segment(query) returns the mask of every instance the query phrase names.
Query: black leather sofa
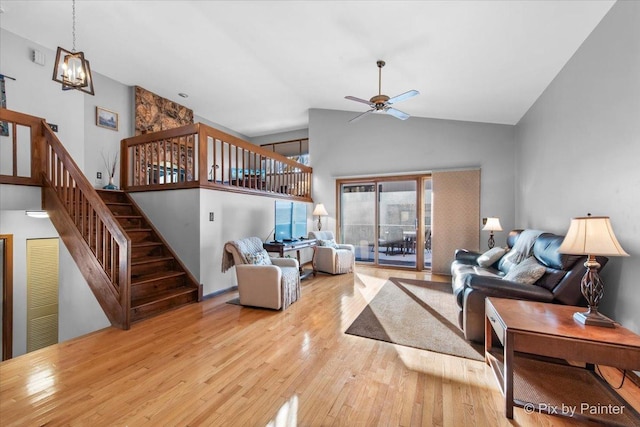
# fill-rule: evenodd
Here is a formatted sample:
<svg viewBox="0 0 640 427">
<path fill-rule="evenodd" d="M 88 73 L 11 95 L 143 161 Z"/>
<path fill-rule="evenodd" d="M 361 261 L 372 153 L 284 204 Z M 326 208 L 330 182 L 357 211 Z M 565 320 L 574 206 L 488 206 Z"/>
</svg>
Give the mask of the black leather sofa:
<svg viewBox="0 0 640 427">
<path fill-rule="evenodd" d="M 466 339 L 477 342 L 484 342 L 484 337 L 485 297 L 494 297 L 520 299 L 563 304 L 587 306 L 579 286 L 586 269 L 583 265 L 587 256 L 560 254 L 557 250 L 565 237 L 549 233 L 542 233 L 536 239 L 533 245 L 533 254 L 538 262 L 546 268 L 544 275 L 532 285 L 501 279 L 507 272 L 508 266 L 503 256 L 490 267 L 480 267 L 477 260 L 481 254 L 463 249 L 456 250 L 451 269 L 453 293 L 461 310 L 459 320 Z M 523 230 L 512 230 L 507 237 L 507 247 L 512 248 Z M 596 257 L 603 269 L 608 259 L 604 257 Z"/>
</svg>

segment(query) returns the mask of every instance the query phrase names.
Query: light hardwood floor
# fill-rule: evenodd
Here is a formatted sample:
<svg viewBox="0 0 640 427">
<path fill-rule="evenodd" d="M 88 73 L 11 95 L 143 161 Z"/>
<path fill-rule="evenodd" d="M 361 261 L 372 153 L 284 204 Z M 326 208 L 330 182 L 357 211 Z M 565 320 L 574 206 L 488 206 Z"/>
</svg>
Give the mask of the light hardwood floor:
<svg viewBox="0 0 640 427">
<path fill-rule="evenodd" d="M 356 273 L 338 276 L 321 275 L 303 282 L 302 299 L 283 312 L 246 308 L 225 303 L 237 294 L 229 293 L 135 324 L 129 332 L 110 328 L 0 363 L 0 426 L 66 425 L 233 426 L 297 425 L 302 426 L 427 426 L 434 425 L 457 426 L 539 426 L 586 425 L 571 420 L 540 414 L 528 414 L 516 407 L 513 422 L 504 418 L 504 402 L 491 371 L 484 363 L 390 344 L 344 334 L 345 330 L 390 276 L 431 280 L 430 274 L 358 267 Z M 632 399 L 639 399 L 636 387 L 629 392 Z M 432 279 L 446 281 L 446 276 Z"/>
</svg>

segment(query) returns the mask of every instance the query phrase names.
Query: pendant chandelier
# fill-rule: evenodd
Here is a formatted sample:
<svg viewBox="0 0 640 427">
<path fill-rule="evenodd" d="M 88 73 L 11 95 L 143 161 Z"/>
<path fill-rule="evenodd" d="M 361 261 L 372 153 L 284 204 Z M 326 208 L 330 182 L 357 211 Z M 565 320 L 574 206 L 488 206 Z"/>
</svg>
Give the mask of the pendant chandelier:
<svg viewBox="0 0 640 427">
<path fill-rule="evenodd" d="M 76 52 L 76 36 L 75 25 L 76 21 L 75 4 L 75 0 L 72 1 L 72 23 L 73 47 L 71 52 L 61 47 L 58 47 L 53 72 L 53 80 L 61 84 L 63 90 L 68 90 L 75 89 L 94 96 L 93 80 L 91 73 L 89 61 L 85 59 L 83 52 Z"/>
</svg>

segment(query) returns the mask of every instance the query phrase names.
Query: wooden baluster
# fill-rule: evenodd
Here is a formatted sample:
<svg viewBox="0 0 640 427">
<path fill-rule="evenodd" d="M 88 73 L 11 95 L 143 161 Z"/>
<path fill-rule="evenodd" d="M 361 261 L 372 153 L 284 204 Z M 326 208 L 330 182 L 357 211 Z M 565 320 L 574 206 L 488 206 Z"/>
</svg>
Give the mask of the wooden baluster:
<svg viewBox="0 0 640 427">
<path fill-rule="evenodd" d="M 12 155 L 13 153 L 12 160 L 13 163 L 12 168 L 12 176 L 17 178 L 18 174 L 17 168 L 18 166 L 18 160 L 17 155 L 18 151 L 17 138 L 17 125 L 14 121 L 12 124 L 11 122 L 12 134 Z"/>
</svg>

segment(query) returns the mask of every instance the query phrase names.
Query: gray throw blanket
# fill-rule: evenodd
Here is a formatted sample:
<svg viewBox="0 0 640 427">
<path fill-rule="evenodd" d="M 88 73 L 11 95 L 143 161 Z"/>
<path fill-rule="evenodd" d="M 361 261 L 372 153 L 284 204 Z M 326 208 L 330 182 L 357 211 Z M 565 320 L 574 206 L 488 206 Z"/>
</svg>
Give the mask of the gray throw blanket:
<svg viewBox="0 0 640 427">
<path fill-rule="evenodd" d="M 537 238 L 543 231 L 527 229 L 521 232 L 521 233 L 513 247 L 504 257 L 502 263 L 503 267 L 507 272 L 514 266 L 518 264 L 525 259 L 532 255 L 533 246 Z"/>
<path fill-rule="evenodd" d="M 255 253 L 263 250 L 263 244 L 261 239 L 257 237 L 250 237 L 242 239 L 227 242 L 224 247 L 222 259 L 222 271 L 223 273 L 235 265 L 235 261 L 233 253 L 235 251 L 239 257 L 243 260 L 243 263 L 247 263 L 244 253 Z"/>
</svg>

